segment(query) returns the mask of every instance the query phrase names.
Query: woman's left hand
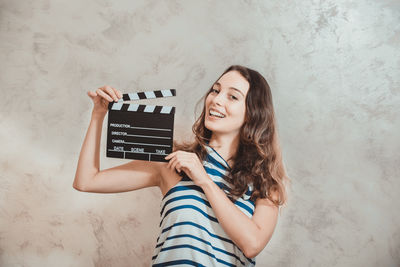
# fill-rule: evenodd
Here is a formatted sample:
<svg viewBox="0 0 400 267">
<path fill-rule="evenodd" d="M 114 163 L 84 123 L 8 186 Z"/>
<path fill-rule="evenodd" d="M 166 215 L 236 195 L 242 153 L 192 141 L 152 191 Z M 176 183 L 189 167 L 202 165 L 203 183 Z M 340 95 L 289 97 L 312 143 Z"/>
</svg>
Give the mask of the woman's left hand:
<svg viewBox="0 0 400 267">
<path fill-rule="evenodd" d="M 179 172 L 184 171 L 193 181 L 196 185 L 200 186 L 205 182 L 210 179 L 197 155 L 194 153 L 179 150 L 172 153 L 165 157 L 166 160 L 170 160 L 167 167 L 171 169 L 175 169 Z"/>
</svg>

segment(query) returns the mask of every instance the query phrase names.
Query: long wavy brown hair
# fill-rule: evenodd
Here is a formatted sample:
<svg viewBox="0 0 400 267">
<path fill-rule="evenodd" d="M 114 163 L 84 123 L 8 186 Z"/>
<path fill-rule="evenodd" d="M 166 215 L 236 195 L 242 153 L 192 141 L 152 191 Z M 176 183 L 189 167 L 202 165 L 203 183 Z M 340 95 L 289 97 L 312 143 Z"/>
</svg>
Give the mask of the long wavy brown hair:
<svg viewBox="0 0 400 267">
<path fill-rule="evenodd" d="M 226 179 L 231 185 L 229 196 L 232 201 L 241 196 L 246 192 L 249 184 L 252 184 L 254 189 L 250 199 L 254 201 L 260 198 L 269 198 L 276 206 L 280 206 L 286 203 L 287 197 L 286 185 L 289 179 L 286 173 L 282 158 L 282 155 L 279 143 L 271 92 L 270 88 L 266 80 L 259 72 L 240 65 L 232 65 L 225 70 L 217 80 L 230 71 L 237 71 L 249 82 L 250 86 L 246 98 L 246 108 L 245 121 L 240 130 L 240 135 L 239 146 L 236 153 L 232 158 L 234 163 L 229 174 Z M 205 100 L 213 87 L 212 86 L 201 100 L 204 106 L 201 114 L 194 124 L 192 129 L 196 139 L 190 143 L 176 143 L 173 150 L 181 150 L 193 152 L 197 154 L 202 161 L 206 158 L 207 152 L 205 147 L 211 138 L 212 132 L 205 127 Z"/>
</svg>

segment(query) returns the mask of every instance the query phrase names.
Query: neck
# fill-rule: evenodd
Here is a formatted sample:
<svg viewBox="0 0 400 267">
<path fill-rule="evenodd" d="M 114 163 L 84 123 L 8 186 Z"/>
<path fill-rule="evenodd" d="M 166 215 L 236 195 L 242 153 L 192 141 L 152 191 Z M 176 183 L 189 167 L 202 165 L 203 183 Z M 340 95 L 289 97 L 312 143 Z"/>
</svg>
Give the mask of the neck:
<svg viewBox="0 0 400 267">
<path fill-rule="evenodd" d="M 210 140 L 209 145 L 217 151 L 228 163 L 231 167 L 233 165 L 232 156 L 233 158 L 236 153 L 239 145 L 239 134 L 233 135 L 224 135 L 213 133 L 212 134 Z"/>
</svg>

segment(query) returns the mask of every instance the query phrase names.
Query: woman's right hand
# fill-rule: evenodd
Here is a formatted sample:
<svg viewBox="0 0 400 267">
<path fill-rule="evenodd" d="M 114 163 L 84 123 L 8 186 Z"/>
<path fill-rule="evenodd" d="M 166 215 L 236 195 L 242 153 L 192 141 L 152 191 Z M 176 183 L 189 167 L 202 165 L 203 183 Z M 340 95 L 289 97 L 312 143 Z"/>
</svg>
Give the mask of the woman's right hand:
<svg viewBox="0 0 400 267">
<path fill-rule="evenodd" d="M 109 102 L 118 101 L 118 99 L 122 98 L 122 93 L 118 90 L 110 86 L 106 85 L 97 89 L 95 92 L 89 91 L 87 92 L 88 96 L 92 99 L 94 105 L 93 107 L 92 114 L 103 116 L 107 113 L 108 109 L 108 106 Z"/>
</svg>

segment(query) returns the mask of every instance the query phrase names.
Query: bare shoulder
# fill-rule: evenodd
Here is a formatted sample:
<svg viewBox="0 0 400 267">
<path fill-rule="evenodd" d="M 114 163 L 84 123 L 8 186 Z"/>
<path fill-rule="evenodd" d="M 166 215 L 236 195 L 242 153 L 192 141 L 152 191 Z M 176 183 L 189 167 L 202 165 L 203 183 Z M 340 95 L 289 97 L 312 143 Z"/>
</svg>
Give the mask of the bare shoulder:
<svg viewBox="0 0 400 267">
<path fill-rule="evenodd" d="M 267 198 L 258 198 L 255 203 L 256 208 L 257 207 L 261 207 L 262 206 L 267 207 L 273 210 L 279 210 L 279 208 L 275 205 L 271 199 Z M 278 192 L 272 191 L 274 192 L 270 192 L 271 196 L 271 197 L 274 201 L 279 199 L 279 195 Z"/>
<path fill-rule="evenodd" d="M 163 196 L 175 185 L 180 181 L 182 177 L 174 170 L 167 168 L 168 164 L 166 163 L 161 163 L 159 167 L 160 169 L 160 182 L 159 186 Z"/>
<path fill-rule="evenodd" d="M 272 225 L 275 225 L 276 223 L 279 211 L 279 207 L 273 203 L 274 202 L 267 198 L 258 198 L 255 203 L 255 208 L 254 213 L 252 219 L 259 227 L 261 229 L 266 229 L 269 227 L 265 228 L 266 222 L 267 222 Z M 271 197 L 275 200 L 276 195 L 271 195 Z"/>
</svg>

